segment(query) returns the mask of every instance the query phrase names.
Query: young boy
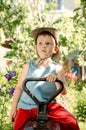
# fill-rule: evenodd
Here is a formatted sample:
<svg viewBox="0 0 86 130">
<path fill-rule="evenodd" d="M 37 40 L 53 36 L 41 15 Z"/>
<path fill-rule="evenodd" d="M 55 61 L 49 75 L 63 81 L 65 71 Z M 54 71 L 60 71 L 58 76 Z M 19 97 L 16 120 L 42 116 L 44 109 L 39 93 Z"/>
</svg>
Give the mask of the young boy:
<svg viewBox="0 0 86 130">
<path fill-rule="evenodd" d="M 37 115 L 37 106 L 35 102 L 23 91 L 22 84 L 26 77 L 27 78 L 36 78 L 45 77 L 48 82 L 44 83 L 45 82 L 29 82 L 27 86 L 30 91 L 41 101 L 47 101 L 47 99 L 52 95 L 50 94 L 55 93 L 56 89 L 56 88 L 60 87 L 58 83 L 50 83 L 53 82 L 58 77 L 64 84 L 64 88 L 62 92 L 60 93 L 63 95 L 67 93 L 67 84 L 65 79 L 63 67 L 57 62 L 53 61 L 57 59 L 59 55 L 60 49 L 57 30 L 54 28 L 42 27 L 44 28 L 38 28 L 32 31 L 33 36 L 35 41 L 35 47 L 38 57 L 38 59 L 34 61 L 32 61 L 26 64 L 23 68 L 20 78 L 16 87 L 13 99 L 12 109 L 10 115 L 11 121 L 14 117 L 15 120 L 14 125 L 14 130 L 24 130 L 24 128 L 26 121 L 33 118 L 34 119 Z M 64 108 L 54 100 L 48 106 L 48 117 L 56 122 L 59 122 L 60 124 L 60 129 L 63 130 L 79 130 L 79 128 L 76 119 Z M 18 112 L 17 110 L 18 107 Z"/>
</svg>

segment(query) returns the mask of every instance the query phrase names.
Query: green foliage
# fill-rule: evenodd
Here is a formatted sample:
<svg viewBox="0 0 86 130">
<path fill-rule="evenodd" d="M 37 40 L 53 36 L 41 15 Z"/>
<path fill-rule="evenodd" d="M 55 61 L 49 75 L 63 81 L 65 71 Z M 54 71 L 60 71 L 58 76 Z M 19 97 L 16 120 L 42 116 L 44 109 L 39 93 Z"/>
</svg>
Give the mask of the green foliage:
<svg viewBox="0 0 86 130">
<path fill-rule="evenodd" d="M 9 110 L 11 102 L 10 91 L 10 86 L 5 79 L 3 75 L 0 75 L 0 80 L 1 78 L 0 82 L 1 86 L 0 84 L 0 129 L 4 130 L 3 129 L 3 127 L 10 123 L 9 116 Z"/>
<path fill-rule="evenodd" d="M 5 56 L 5 58 L 8 58 L 13 59 L 14 58 L 15 60 L 15 57 L 17 61 L 20 61 L 19 64 L 24 64 L 29 61 L 26 61 L 30 59 L 30 60 L 34 57 L 35 59 L 36 55 L 35 57 L 35 52 L 33 51 L 34 47 L 30 44 L 28 42 L 30 41 L 24 40 L 19 40 L 21 39 L 14 41 L 11 46 L 12 48 L 13 49 L 9 51 Z M 31 41 L 30 42 L 31 44 Z"/>
<path fill-rule="evenodd" d="M 86 122 L 86 81 L 80 81 L 74 82 L 76 81 L 70 81 L 69 84 L 69 88 L 68 93 L 64 96 L 57 97 L 57 101 L 69 111 L 79 120 L 77 121 L 81 121 Z"/>
<path fill-rule="evenodd" d="M 36 58 L 35 53 L 32 46 L 33 44 L 33 42 L 31 32 L 32 29 L 37 27 L 44 26 L 51 26 L 56 27 L 60 35 L 60 39 L 62 52 L 62 58 L 67 57 L 73 53 L 75 52 L 77 55 L 78 60 L 81 66 L 82 63 L 83 65 L 83 61 L 84 59 L 82 58 L 86 51 L 85 50 L 85 42 L 86 44 L 85 37 L 86 32 L 85 27 L 85 18 L 83 21 L 83 17 L 80 17 L 79 12 L 77 15 L 77 12 L 82 8 L 77 9 L 73 18 L 68 18 L 70 17 L 63 15 L 65 14 L 60 14 L 59 16 L 55 13 L 49 11 L 53 8 L 54 8 L 53 2 L 50 3 L 52 4 L 45 5 L 45 10 L 38 10 L 38 12 L 34 5 L 33 7 L 29 5 L 27 6 L 24 4 L 17 3 L 19 4 L 12 3 L 8 4 L 7 2 L 2 2 L 4 3 L 0 5 L 4 8 L 0 13 L 2 17 L 1 18 L 1 25 L 0 23 L 1 32 L 4 36 L 5 37 L 4 41 L 2 39 L 1 42 L 3 41 L 3 43 L 6 39 L 12 39 L 13 42 L 11 43 L 9 42 L 10 46 L 11 44 L 12 50 L 5 56 L 9 58 L 11 58 L 16 57 L 21 60 L 26 62 L 28 58 L 29 59 L 32 58 Z M 47 10 L 46 6 L 49 6 Z M 26 53 L 28 54 L 25 55 L 25 52 Z M 3 37 L 0 38 L 3 39 Z M 65 48 L 65 52 L 64 50 Z M 83 50 L 83 54 L 82 52 Z M 24 51 L 24 55 L 23 54 Z M 83 7 L 84 9 L 84 6 Z M 71 51 L 68 51 L 69 50 Z"/>
<path fill-rule="evenodd" d="M 80 81 L 82 80 L 78 81 L 76 81 L 75 84 L 75 90 L 79 91 L 79 92 L 86 88 L 86 80 L 82 81 L 84 80 Z"/>
<path fill-rule="evenodd" d="M 15 68 L 16 64 L 12 63 L 8 66 L 6 73 L 7 74 L 2 74 L 4 73 L 0 72 L 0 130 L 8 130 L 12 129 L 12 123 L 10 121 L 10 116 L 9 118 L 10 113 L 11 103 L 12 101 L 13 91 L 17 83 L 19 75 L 21 71 L 20 67 L 20 65 L 18 69 L 18 65 L 16 69 L 16 66 Z M 8 75 L 8 76 L 5 75 L 9 74 Z M 12 75 L 13 72 L 13 76 Z M 11 75 L 12 77 L 10 77 Z"/>
<path fill-rule="evenodd" d="M 0 44 L 2 45 L 7 42 L 10 46 L 11 47 L 10 51 L 6 54 L 5 58 L 12 60 L 12 64 L 10 69 L 10 71 L 8 67 L 7 72 L 8 73 L 9 73 L 13 71 L 16 71 L 17 75 L 8 82 L 3 73 L 1 71 L 0 74 L 0 130 L 9 130 L 13 127 L 9 120 L 9 114 L 12 97 L 9 96 L 9 92 L 11 87 L 15 87 L 20 73 L 23 65 L 24 64 L 30 60 L 36 58 L 36 54 L 34 50 L 34 42 L 32 38 L 31 30 L 37 27 L 46 26 L 51 26 L 57 28 L 58 31 L 61 44 L 62 57 L 61 58 L 63 59 L 75 52 L 80 65 L 85 65 L 83 55 L 86 55 L 86 26 L 86 2 L 85 0 L 81 0 L 81 6 L 77 9 L 75 9 L 74 14 L 75 12 L 74 17 L 70 18 L 64 14 L 59 14 L 49 11 L 56 6 L 53 3 L 45 6 L 45 10 L 40 10 L 35 6 L 28 5 L 24 4 L 17 3 L 17 4 L 11 0 L 10 2 L 4 0 L 0 2 Z M 86 103 L 85 99 L 86 99 L 85 95 L 86 95 L 85 91 L 86 83 L 85 81 L 79 81 L 75 83 L 70 81 L 69 86 L 69 92 L 66 97 L 61 97 L 61 100 L 64 106 L 70 111 L 75 114 L 78 119 L 81 120 L 86 121 L 86 107 Z"/>
<path fill-rule="evenodd" d="M 70 89 L 69 88 L 70 92 L 68 94 L 69 100 L 71 97 L 71 102 L 68 104 L 72 104 L 70 105 L 72 109 L 72 113 L 75 115 L 78 120 L 78 121 L 82 121 L 86 122 L 86 81 L 75 81 L 77 82 L 73 81 L 68 83 L 70 84 L 69 85 Z"/>
<path fill-rule="evenodd" d="M 4 32 L 5 37 L 8 38 L 13 38 L 16 32 L 17 27 L 21 25 L 25 20 L 26 15 L 27 11 L 27 7 L 26 9 L 24 5 L 22 6 L 21 4 L 17 5 L 13 4 L 14 3 L 9 3 L 5 1 L 6 2 L 2 2 L 0 5 L 2 8 L 0 11 L 0 17 L 1 15 L 0 19 L 1 17 L 0 22 L 0 28 L 2 28 Z"/>
<path fill-rule="evenodd" d="M 77 118 L 79 121 L 83 121 L 86 122 L 86 87 L 85 90 L 77 93 L 77 97 L 75 98 L 78 98 L 77 103 L 75 108 L 75 112 L 74 113 Z"/>
<path fill-rule="evenodd" d="M 75 30 L 74 37 L 77 41 L 75 41 L 79 43 L 77 43 L 78 45 L 76 49 L 78 50 L 76 50 L 77 52 L 77 58 L 79 62 L 80 65 L 84 65 L 82 64 L 86 65 L 86 63 L 84 57 L 86 54 L 86 1 L 85 0 L 81 0 L 81 4 L 80 7 L 74 10 L 74 17 L 73 18 Z"/>
<path fill-rule="evenodd" d="M 8 124 L 3 125 L 2 129 L 1 127 L 0 130 L 13 130 L 13 123 Z"/>
</svg>

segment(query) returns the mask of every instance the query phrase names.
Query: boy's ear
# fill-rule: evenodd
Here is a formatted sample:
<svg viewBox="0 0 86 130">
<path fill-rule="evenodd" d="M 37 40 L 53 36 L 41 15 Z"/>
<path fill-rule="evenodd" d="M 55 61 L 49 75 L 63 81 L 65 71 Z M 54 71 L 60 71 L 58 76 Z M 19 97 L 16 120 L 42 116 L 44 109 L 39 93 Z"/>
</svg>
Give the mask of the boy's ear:
<svg viewBox="0 0 86 130">
<path fill-rule="evenodd" d="M 54 53 L 57 53 L 59 51 L 59 47 L 57 46 L 55 46 L 54 51 Z"/>
</svg>

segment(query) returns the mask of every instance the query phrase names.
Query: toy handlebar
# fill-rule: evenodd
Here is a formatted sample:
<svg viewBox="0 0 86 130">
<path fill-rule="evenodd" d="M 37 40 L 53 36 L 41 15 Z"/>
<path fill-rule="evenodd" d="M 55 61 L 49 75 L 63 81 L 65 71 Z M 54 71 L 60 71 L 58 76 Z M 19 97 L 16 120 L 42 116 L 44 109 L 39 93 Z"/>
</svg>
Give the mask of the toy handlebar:
<svg viewBox="0 0 86 130">
<path fill-rule="evenodd" d="M 24 80 L 23 85 L 23 90 L 37 103 L 35 104 L 40 104 L 40 102 L 29 90 L 26 86 L 26 83 L 30 81 L 44 81 L 49 82 L 45 79 L 47 78 L 28 78 Z M 47 104 L 52 101 L 55 97 L 61 93 L 64 87 L 64 85 L 62 81 L 57 78 L 54 82 L 58 82 L 60 85 L 59 89 L 56 91 L 56 93 L 51 96 L 46 102 L 46 104 Z"/>
</svg>

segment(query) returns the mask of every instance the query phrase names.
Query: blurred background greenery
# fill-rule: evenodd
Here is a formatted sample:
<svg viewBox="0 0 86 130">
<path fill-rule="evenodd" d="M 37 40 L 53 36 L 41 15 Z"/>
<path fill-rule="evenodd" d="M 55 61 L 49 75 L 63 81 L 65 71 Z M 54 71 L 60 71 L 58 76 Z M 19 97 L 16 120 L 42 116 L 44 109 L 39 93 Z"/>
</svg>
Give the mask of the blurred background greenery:
<svg viewBox="0 0 86 130">
<path fill-rule="evenodd" d="M 38 0 L 32 1 L 25 2 L 24 0 L 15 1 L 13 0 L 6 1 L 8 0 L 0 0 L 0 47 L 3 48 L 3 52 L 6 48 L 7 50 L 5 54 L 4 57 L 3 57 L 6 63 L 5 67 L 3 63 L 0 72 L 0 130 L 12 130 L 13 126 L 13 123 L 10 123 L 9 115 L 12 98 L 13 91 L 15 87 L 23 65 L 30 60 L 35 59 L 37 58 L 34 49 L 34 42 L 32 37 L 31 30 L 37 27 L 47 26 L 49 27 L 51 26 L 57 28 L 57 29 L 59 33 L 59 37 L 61 44 L 61 50 L 62 54 L 60 62 L 63 63 L 64 60 L 68 57 L 74 53 L 76 54 L 76 59 L 79 65 L 79 66 L 84 67 L 86 66 L 86 61 L 85 57 L 86 53 L 86 2 L 85 0 L 77 1 L 77 5 L 79 1 L 79 6 L 75 8 L 71 15 L 64 12 L 62 6 L 58 7 L 62 10 L 58 11 L 56 9 L 56 5 L 55 0 L 50 1 L 52 2 L 47 1 L 43 6 L 43 4 L 41 0 L 37 1 Z M 72 113 L 74 114 L 79 122 L 80 128 L 81 130 L 85 130 L 86 128 L 86 79 L 81 77 L 81 79 L 76 81 L 70 80 L 68 80 L 69 87 L 69 91 L 67 95 L 65 96 L 59 96 L 58 95 L 57 100 Z"/>
</svg>

